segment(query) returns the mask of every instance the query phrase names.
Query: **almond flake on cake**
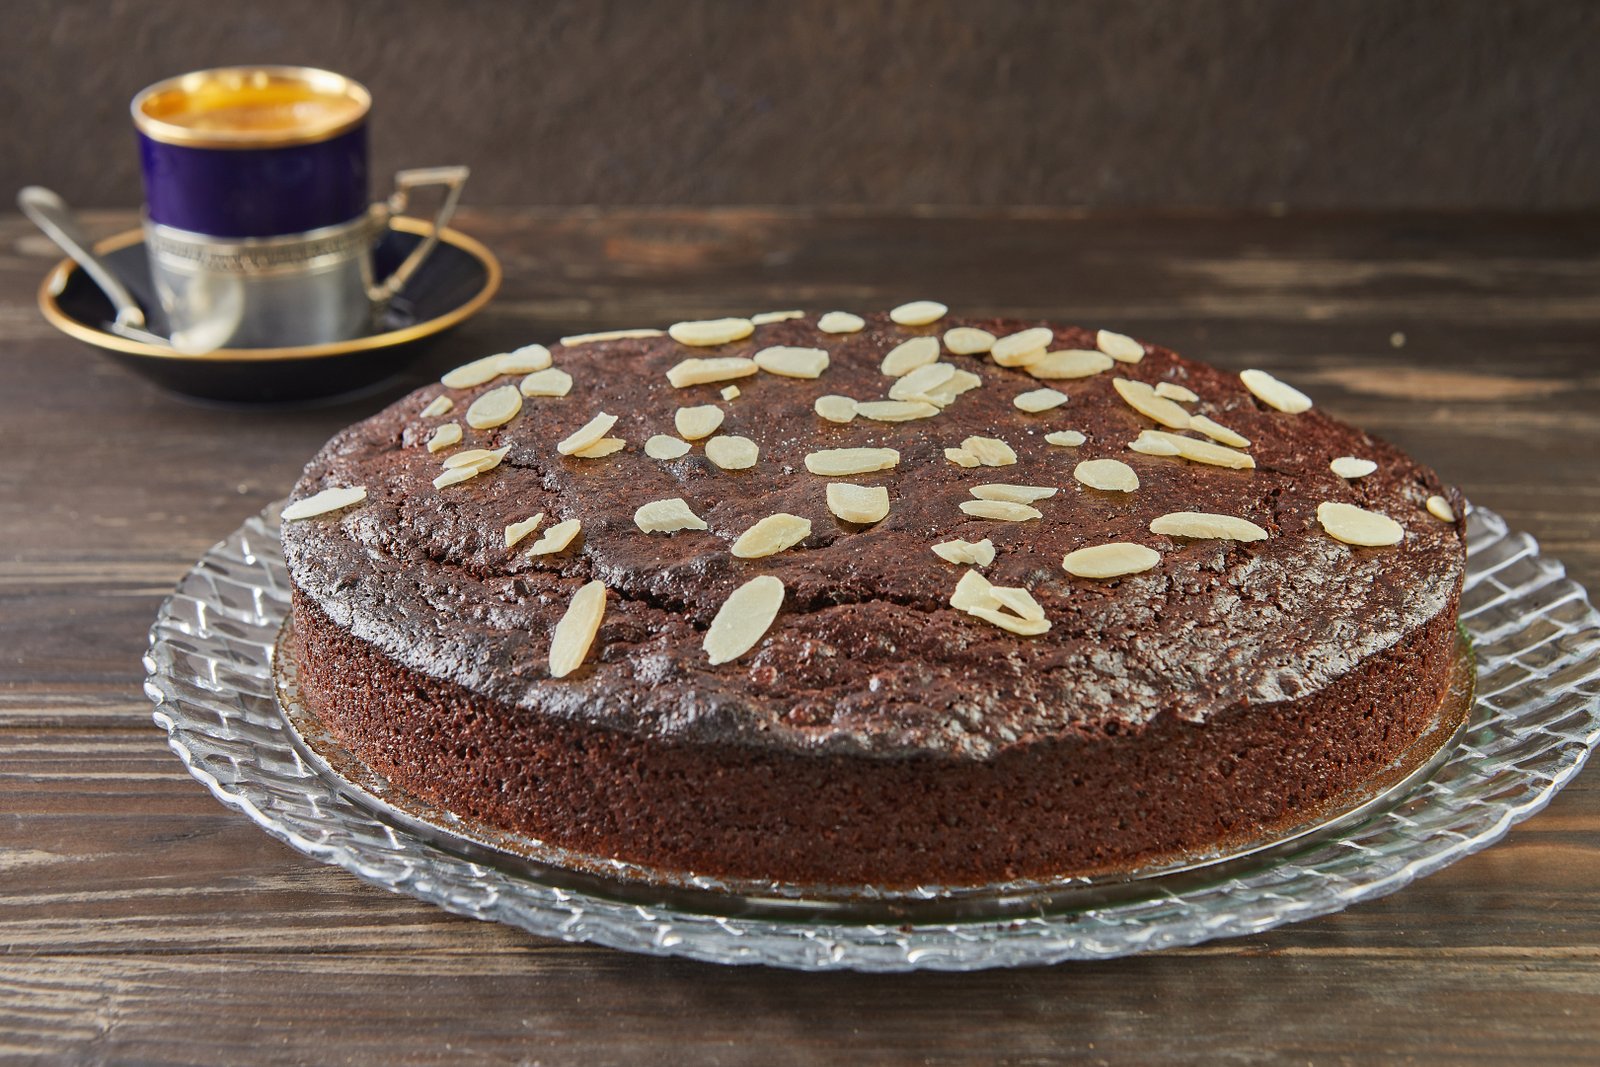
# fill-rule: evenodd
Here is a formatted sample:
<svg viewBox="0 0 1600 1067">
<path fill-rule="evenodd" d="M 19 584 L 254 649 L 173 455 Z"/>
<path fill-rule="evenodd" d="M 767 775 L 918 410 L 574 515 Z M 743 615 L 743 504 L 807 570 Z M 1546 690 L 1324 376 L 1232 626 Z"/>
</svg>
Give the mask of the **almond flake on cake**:
<svg viewBox="0 0 1600 1067">
<path fill-rule="evenodd" d="M 634 522 L 641 531 L 647 533 L 672 533 L 683 530 L 708 530 L 708 525 L 694 512 L 683 498 L 675 497 L 649 502 L 639 507 L 634 514 Z"/>
<path fill-rule="evenodd" d="M 1313 406 L 1312 401 L 1303 393 L 1266 372 L 1255 368 L 1240 372 L 1239 377 L 1248 390 L 1264 404 L 1279 411 L 1292 414 L 1302 413 Z"/>
<path fill-rule="evenodd" d="M 281 513 L 282 520 L 297 521 L 349 507 L 364 502 L 367 497 L 366 487 L 333 487 L 322 490 L 309 497 L 294 502 L 284 507 Z"/>
<path fill-rule="evenodd" d="M 720 607 L 705 635 L 703 648 L 712 665 L 719 665 L 734 660 L 755 646 L 769 630 L 783 602 L 785 591 L 782 581 L 768 574 L 751 579 L 733 591 Z"/>
<path fill-rule="evenodd" d="M 672 339 L 687 346 L 700 347 L 711 347 L 738 341 L 750 336 L 755 326 L 748 318 L 729 317 L 720 319 L 687 321 L 672 324 L 667 332 Z"/>
<path fill-rule="evenodd" d="M 645 339 L 665 336 L 665 331 L 653 328 L 631 328 L 572 335 L 560 338 L 560 343 L 567 348 L 589 344 L 636 339 Z"/>
<path fill-rule="evenodd" d="M 892 321 L 899 325 L 916 327 L 929 325 L 939 320 L 949 311 L 945 304 L 928 300 L 919 300 L 900 305 L 891 310 L 889 314 Z"/>
<path fill-rule="evenodd" d="M 596 579 L 584 585 L 574 594 L 565 613 L 557 624 L 553 633 L 549 655 L 549 670 L 554 679 L 566 677 L 580 667 L 587 656 L 603 620 L 606 604 L 606 586 Z"/>
</svg>

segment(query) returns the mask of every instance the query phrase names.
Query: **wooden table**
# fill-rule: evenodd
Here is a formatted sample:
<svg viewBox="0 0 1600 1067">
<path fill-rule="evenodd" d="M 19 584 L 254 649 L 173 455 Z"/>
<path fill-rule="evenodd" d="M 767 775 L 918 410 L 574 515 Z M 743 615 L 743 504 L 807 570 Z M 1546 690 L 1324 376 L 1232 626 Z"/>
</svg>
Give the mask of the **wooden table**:
<svg viewBox="0 0 1600 1067">
<path fill-rule="evenodd" d="M 1539 540 L 1591 589 L 1600 588 L 1600 216 L 1118 216 L 1049 211 L 881 213 L 732 211 L 470 212 L 460 223 L 503 256 L 507 281 L 499 299 L 384 395 L 304 410 L 225 411 L 174 400 L 51 330 L 34 311 L 32 291 L 54 255 L 17 217 L 0 220 L 0 827 L 0 1056 L 83 1062 L 947 1063 L 1134 1062 L 1593 1062 L 1600 1037 L 1600 778 L 1587 774 L 1501 844 L 1388 898 L 1268 934 L 1107 963 L 958 975 L 804 975 L 653 959 L 533 938 L 384 893 L 286 848 L 210 798 L 168 751 L 139 686 L 146 629 L 161 598 L 207 547 L 289 488 L 300 466 L 333 431 L 458 361 L 566 332 L 790 306 L 867 309 L 931 295 L 962 309 L 1112 325 L 1228 367 L 1266 366 L 1309 390 L 1325 408 L 1395 440 Z M 92 218 L 100 233 L 133 225 L 131 214 Z"/>
</svg>

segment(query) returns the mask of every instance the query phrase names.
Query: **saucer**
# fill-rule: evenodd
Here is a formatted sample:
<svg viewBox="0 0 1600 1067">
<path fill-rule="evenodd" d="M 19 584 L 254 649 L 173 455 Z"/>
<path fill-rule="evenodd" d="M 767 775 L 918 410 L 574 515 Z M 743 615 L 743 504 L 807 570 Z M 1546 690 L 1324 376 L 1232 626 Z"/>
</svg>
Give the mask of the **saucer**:
<svg viewBox="0 0 1600 1067">
<path fill-rule="evenodd" d="M 481 310 L 502 283 L 500 263 L 482 243 L 449 228 L 440 230 L 440 243 L 393 300 L 378 331 L 346 341 L 299 347 L 221 349 L 198 356 L 180 354 L 170 347 L 128 339 L 108 330 L 115 313 L 109 300 L 73 260 L 63 260 L 43 279 L 37 303 L 46 319 L 61 331 L 101 350 L 163 388 L 191 397 L 224 402 L 284 402 L 344 394 L 376 384 L 401 372 L 429 340 Z M 167 332 L 152 285 L 142 230 L 130 230 L 103 240 L 94 247 L 146 309 L 154 332 Z M 374 250 L 375 274 L 385 276 L 421 241 L 430 224 L 420 220 L 396 216 Z"/>
</svg>

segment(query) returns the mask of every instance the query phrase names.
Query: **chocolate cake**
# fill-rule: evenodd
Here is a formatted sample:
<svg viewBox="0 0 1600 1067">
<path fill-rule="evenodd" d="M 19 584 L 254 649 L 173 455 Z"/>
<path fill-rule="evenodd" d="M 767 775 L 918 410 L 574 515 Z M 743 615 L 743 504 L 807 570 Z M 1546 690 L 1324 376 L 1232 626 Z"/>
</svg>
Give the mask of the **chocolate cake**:
<svg viewBox="0 0 1600 1067">
<path fill-rule="evenodd" d="M 1271 375 L 1225 372 L 1114 333 L 1031 322 L 953 319 L 923 301 L 879 316 L 777 314 L 572 338 L 474 362 L 336 435 L 307 466 L 283 522 L 301 698 L 345 747 L 402 789 L 468 817 L 576 851 L 674 872 L 828 885 L 957 886 L 1121 870 L 1212 850 L 1298 824 L 1387 774 L 1434 722 L 1453 667 L 1464 554 L 1458 494 L 1393 446 L 1328 417 Z"/>
</svg>

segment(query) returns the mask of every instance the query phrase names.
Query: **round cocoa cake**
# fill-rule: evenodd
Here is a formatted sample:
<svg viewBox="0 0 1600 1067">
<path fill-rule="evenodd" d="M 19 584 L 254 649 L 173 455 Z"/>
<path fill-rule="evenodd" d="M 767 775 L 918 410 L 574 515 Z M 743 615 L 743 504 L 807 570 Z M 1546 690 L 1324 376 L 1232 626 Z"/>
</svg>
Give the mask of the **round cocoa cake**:
<svg viewBox="0 0 1600 1067">
<path fill-rule="evenodd" d="M 1459 495 L 1394 447 L 1325 415 L 1271 375 L 1225 372 L 1114 333 L 1033 322 L 953 319 L 925 301 L 886 315 L 782 313 L 577 338 L 476 361 L 336 435 L 307 466 L 283 522 L 302 700 L 350 751 L 401 788 L 468 817 L 578 851 L 674 872 L 828 885 L 961 886 L 1127 869 L 1249 840 L 1304 821 L 1387 773 L 1433 722 L 1452 669 L 1464 558 Z"/>
</svg>

